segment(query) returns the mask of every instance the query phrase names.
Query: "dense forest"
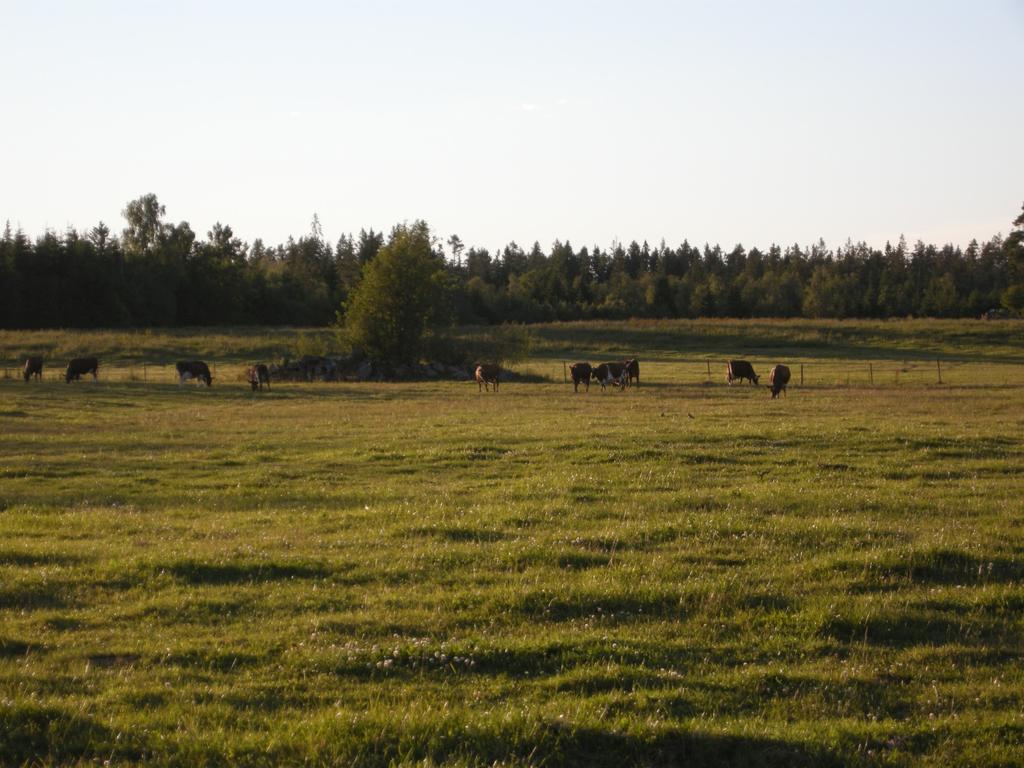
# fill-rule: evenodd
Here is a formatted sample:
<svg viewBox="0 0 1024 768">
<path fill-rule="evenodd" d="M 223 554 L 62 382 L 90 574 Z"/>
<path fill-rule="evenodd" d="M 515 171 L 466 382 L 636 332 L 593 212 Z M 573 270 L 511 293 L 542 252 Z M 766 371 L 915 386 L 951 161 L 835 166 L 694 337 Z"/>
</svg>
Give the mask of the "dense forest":
<svg viewBox="0 0 1024 768">
<path fill-rule="evenodd" d="M 1009 236 L 961 247 L 899 241 L 879 249 L 855 242 L 831 250 L 824 245 L 757 248 L 656 244 L 631 242 L 579 248 L 558 240 L 546 251 L 537 243 L 526 249 L 512 242 L 495 252 L 479 247 L 465 247 L 458 236 L 431 239 L 436 258 L 443 261 L 456 322 L 489 323 L 636 317 L 975 317 L 998 306 L 1018 315 L 1024 308 L 1024 213 L 1020 214 Z M 88 231 L 45 232 L 34 240 L 7 225 L 0 240 L 0 328 L 21 328 L 252 324 L 322 326 L 336 321 L 367 265 L 385 244 L 385 234 L 369 230 L 328 243 L 314 215 L 310 233 L 277 246 L 239 241 L 229 226 L 217 224 L 200 240 L 187 222 L 169 223 L 155 194 L 129 202 L 123 213 L 126 225 L 118 237 L 102 222 Z"/>
</svg>

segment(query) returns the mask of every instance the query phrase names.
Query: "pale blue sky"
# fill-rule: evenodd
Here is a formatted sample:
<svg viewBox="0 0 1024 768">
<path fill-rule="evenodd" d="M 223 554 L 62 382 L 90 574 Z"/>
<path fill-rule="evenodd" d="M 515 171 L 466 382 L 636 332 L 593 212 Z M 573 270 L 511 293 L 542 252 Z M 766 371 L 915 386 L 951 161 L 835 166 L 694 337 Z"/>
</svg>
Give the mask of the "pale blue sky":
<svg viewBox="0 0 1024 768">
<path fill-rule="evenodd" d="M 579 246 L 632 240 L 758 245 L 864 240 L 876 246 L 899 237 L 965 244 L 1007 230 L 1024 202 L 1024 6 L 1022 0 L 839 2 L 460 2 L 201 2 L 0 0 L 4 31 L 0 48 L 0 216 L 34 235 L 45 228 L 90 227 L 101 219 L 119 232 L 125 202 L 147 192 L 156 192 L 172 220 L 188 220 L 201 237 L 215 220 L 229 224 L 241 238 L 276 243 L 306 233 L 316 211 L 329 238 L 367 226 L 387 230 L 397 221 L 425 218 L 439 236 L 488 247 L 567 239 Z"/>
</svg>

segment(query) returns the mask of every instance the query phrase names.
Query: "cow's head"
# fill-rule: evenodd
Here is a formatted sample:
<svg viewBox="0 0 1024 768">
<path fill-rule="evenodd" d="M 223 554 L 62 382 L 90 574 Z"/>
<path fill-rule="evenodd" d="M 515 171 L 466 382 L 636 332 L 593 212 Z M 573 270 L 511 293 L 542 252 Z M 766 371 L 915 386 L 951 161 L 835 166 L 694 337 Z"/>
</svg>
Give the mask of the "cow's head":
<svg viewBox="0 0 1024 768">
<path fill-rule="evenodd" d="M 759 385 L 759 376 L 755 374 L 752 374 L 751 379 L 752 377 L 752 380 L 755 385 Z"/>
</svg>

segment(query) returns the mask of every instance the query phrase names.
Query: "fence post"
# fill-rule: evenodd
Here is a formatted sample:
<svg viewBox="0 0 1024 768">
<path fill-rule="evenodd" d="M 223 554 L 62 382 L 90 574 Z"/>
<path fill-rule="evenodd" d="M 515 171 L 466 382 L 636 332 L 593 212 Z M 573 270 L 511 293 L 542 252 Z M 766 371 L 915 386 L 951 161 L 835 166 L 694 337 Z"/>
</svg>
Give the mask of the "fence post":
<svg viewBox="0 0 1024 768">
<path fill-rule="evenodd" d="M 804 385 L 804 364 L 801 363 L 800 368 L 800 386 L 803 387 Z"/>
<path fill-rule="evenodd" d="M 872 363 L 869 362 L 869 383 L 872 387 L 873 385 L 873 368 Z"/>
<path fill-rule="evenodd" d="M 941 370 L 941 366 L 940 361 L 938 358 L 936 361 L 937 371 L 937 375 L 938 383 L 942 385 Z"/>
<path fill-rule="evenodd" d="M 568 382 L 567 375 L 567 366 L 565 361 L 563 361 L 563 383 L 567 383 Z"/>
<path fill-rule="evenodd" d="M 707 368 L 707 378 L 709 382 L 711 379 L 711 373 L 710 360 L 706 360 Z"/>
</svg>

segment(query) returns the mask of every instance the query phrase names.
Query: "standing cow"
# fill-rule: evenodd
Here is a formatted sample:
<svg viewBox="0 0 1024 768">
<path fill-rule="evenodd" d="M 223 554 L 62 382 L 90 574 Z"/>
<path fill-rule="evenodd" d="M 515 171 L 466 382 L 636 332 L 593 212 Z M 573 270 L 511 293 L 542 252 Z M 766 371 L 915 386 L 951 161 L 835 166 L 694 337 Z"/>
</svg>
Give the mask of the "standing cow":
<svg viewBox="0 0 1024 768">
<path fill-rule="evenodd" d="M 264 364 L 256 364 L 248 369 L 248 379 L 253 391 L 260 390 L 265 382 L 268 390 L 270 390 L 270 379 L 268 367 Z"/>
<path fill-rule="evenodd" d="M 626 365 L 621 362 L 607 362 L 594 367 L 592 373 L 593 377 L 601 384 L 602 390 L 609 384 L 619 387 L 623 389 L 628 385 L 628 371 Z"/>
<path fill-rule="evenodd" d="M 752 366 L 748 361 L 738 360 L 732 360 L 727 363 L 727 381 L 730 385 L 735 381 L 749 380 L 754 386 L 758 385 L 759 379 Z"/>
<path fill-rule="evenodd" d="M 92 374 L 94 381 L 98 380 L 98 361 L 97 357 L 73 358 L 68 364 L 65 375 L 65 380 L 67 384 L 74 380 L 79 380 L 83 374 Z"/>
<path fill-rule="evenodd" d="M 569 369 L 571 374 L 574 389 L 574 392 L 578 392 L 578 387 L 580 383 L 584 384 L 587 392 L 589 392 L 589 384 L 592 377 L 593 369 L 589 363 L 585 362 L 581 362 L 571 365 Z"/>
<path fill-rule="evenodd" d="M 639 386 L 639 364 L 637 359 L 633 358 L 623 363 L 626 369 L 627 375 L 627 385 L 632 386 L 635 380 L 636 385 Z"/>
<path fill-rule="evenodd" d="M 496 393 L 499 386 L 500 366 L 496 364 L 480 364 L 475 371 L 475 380 L 478 384 L 479 392 L 485 389 L 490 390 L 490 384 L 492 384 Z"/>
<path fill-rule="evenodd" d="M 34 375 L 38 381 L 42 381 L 43 361 L 42 356 L 31 356 L 25 359 L 23 374 L 27 383 Z"/>
<path fill-rule="evenodd" d="M 209 368 L 205 362 L 199 361 L 178 361 L 175 366 L 179 377 L 179 386 L 183 385 L 188 379 L 193 378 L 205 382 L 208 387 L 212 385 L 212 377 Z"/>
<path fill-rule="evenodd" d="M 779 392 L 785 393 L 787 385 L 791 377 L 791 372 L 788 366 L 782 364 L 778 364 L 770 370 L 769 378 L 769 382 L 771 389 L 771 395 L 772 399 L 777 398 Z"/>
</svg>

